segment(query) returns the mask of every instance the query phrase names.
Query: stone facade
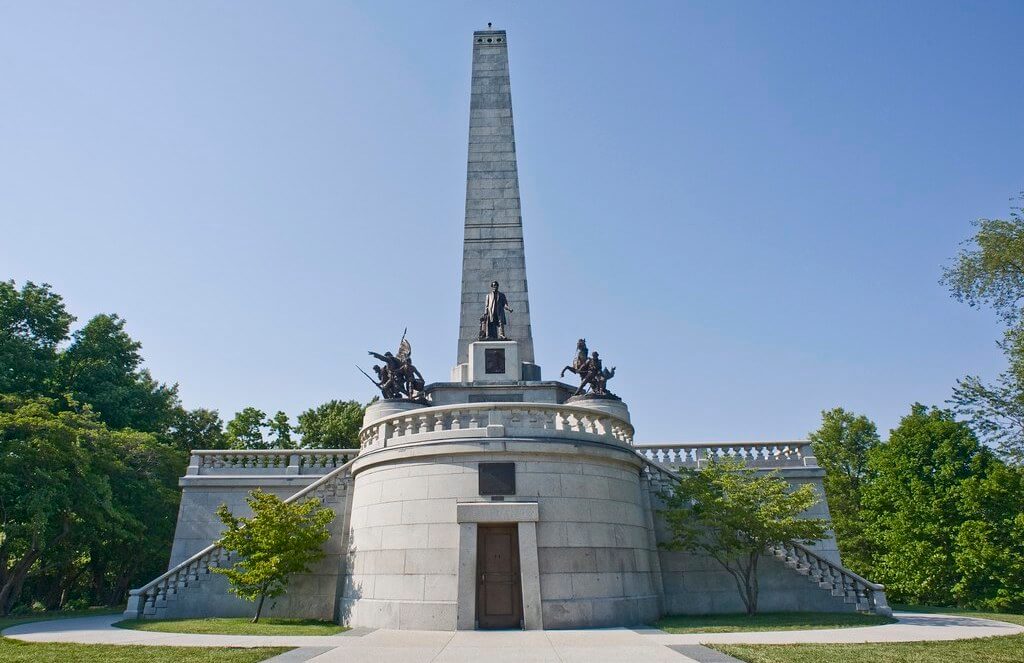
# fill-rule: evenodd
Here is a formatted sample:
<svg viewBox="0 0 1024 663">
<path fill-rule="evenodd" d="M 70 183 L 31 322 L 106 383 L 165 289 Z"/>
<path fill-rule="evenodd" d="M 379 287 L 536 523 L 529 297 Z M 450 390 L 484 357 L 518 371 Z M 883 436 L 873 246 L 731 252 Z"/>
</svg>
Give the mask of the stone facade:
<svg viewBox="0 0 1024 663">
<path fill-rule="evenodd" d="M 216 514 L 217 507 L 224 503 L 236 516 L 251 516 L 251 510 L 246 502 L 249 491 L 259 489 L 285 499 L 319 479 L 326 471 L 327 467 L 311 468 L 312 473 L 300 476 L 276 474 L 288 469 L 283 461 L 280 467 L 259 467 L 251 454 L 246 460 L 200 474 L 200 467 L 192 466 L 194 473 L 181 478 L 182 494 L 170 564 L 172 569 L 208 546 L 220 536 L 223 526 Z M 307 573 L 294 576 L 285 595 L 267 602 L 263 613 L 269 617 L 291 617 L 330 620 L 337 620 L 336 609 L 340 586 L 339 569 L 343 566 L 347 545 L 350 507 L 348 490 L 323 500 L 337 514 L 329 527 L 331 537 L 324 547 L 325 557 Z M 164 618 L 230 616 L 252 616 L 254 605 L 229 593 L 226 577 L 209 573 L 188 592 L 176 592 L 153 616 Z"/>
<path fill-rule="evenodd" d="M 459 568 L 460 548 L 475 547 L 475 531 L 465 524 L 496 522 L 536 523 L 531 555 L 538 561 L 536 575 L 523 574 L 523 588 L 538 586 L 540 619 L 535 628 L 637 624 L 655 619 L 659 613 L 656 546 L 638 470 L 642 462 L 629 449 L 615 449 L 606 445 L 513 439 L 485 440 L 476 439 L 433 445 L 418 443 L 415 448 L 384 448 L 364 455 L 355 463 L 351 542 L 341 614 L 353 624 L 393 628 L 455 629 L 459 623 L 459 609 L 474 604 L 474 569 Z M 478 463 L 510 460 L 516 464 L 516 494 L 497 504 L 479 496 Z M 512 509 L 531 505 L 537 515 L 521 520 L 498 516 L 495 508 Z M 486 515 L 473 520 L 464 514 L 475 507 Z"/>
</svg>

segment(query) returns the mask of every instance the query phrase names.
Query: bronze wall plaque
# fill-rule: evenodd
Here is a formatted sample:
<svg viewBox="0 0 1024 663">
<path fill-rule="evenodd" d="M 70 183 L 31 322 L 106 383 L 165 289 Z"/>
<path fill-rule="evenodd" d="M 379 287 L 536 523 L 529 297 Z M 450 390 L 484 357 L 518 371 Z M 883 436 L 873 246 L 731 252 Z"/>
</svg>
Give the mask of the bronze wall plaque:
<svg viewBox="0 0 1024 663">
<path fill-rule="evenodd" d="M 479 484 L 479 495 L 515 495 L 516 487 L 515 462 L 497 462 L 491 463 L 481 462 L 478 470 Z"/>
<path fill-rule="evenodd" d="M 484 348 L 485 370 L 485 374 L 502 374 L 506 373 L 506 369 L 505 352 L 504 348 Z"/>
</svg>

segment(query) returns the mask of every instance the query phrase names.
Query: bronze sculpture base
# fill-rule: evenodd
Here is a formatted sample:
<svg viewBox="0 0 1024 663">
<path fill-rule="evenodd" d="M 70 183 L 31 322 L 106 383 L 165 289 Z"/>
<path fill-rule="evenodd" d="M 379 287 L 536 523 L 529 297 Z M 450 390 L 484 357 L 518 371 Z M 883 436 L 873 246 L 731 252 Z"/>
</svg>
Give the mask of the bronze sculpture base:
<svg viewBox="0 0 1024 663">
<path fill-rule="evenodd" d="M 601 394 L 593 393 L 592 392 L 579 395 L 575 395 L 568 398 L 565 402 L 569 404 L 576 402 L 592 400 L 608 400 L 621 401 L 621 398 L 609 392 Z"/>
</svg>

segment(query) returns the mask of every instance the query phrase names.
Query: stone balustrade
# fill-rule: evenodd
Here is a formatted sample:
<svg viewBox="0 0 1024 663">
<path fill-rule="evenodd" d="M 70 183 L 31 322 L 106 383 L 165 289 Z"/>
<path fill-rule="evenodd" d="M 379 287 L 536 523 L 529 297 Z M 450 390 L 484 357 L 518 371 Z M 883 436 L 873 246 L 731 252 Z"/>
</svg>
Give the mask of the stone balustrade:
<svg viewBox="0 0 1024 663">
<path fill-rule="evenodd" d="M 832 596 L 843 600 L 844 603 L 855 605 L 857 610 L 891 617 L 892 611 L 888 604 L 883 585 L 871 582 L 851 571 L 822 557 L 806 546 L 798 542 L 792 541 L 770 547 L 769 553 L 782 562 L 789 568 L 806 577 L 820 588 L 831 592 Z"/>
<path fill-rule="evenodd" d="M 233 562 L 233 553 L 214 543 L 188 558 L 141 588 L 130 590 L 125 616 L 130 619 L 149 617 L 159 617 L 161 611 L 168 602 L 176 600 L 182 594 L 211 576 L 212 568 L 230 566 Z M 342 500 L 351 483 L 351 467 L 355 456 L 351 460 L 332 469 L 326 474 L 286 499 L 285 503 L 292 503 L 309 498 L 317 498 L 324 505 L 337 504 Z M 204 451 L 192 453 L 217 454 L 224 452 Z M 286 450 L 280 453 L 294 452 L 296 450 Z M 261 455 L 273 456 L 273 452 Z M 348 451 L 351 456 L 355 451 Z"/>
<path fill-rule="evenodd" d="M 192 451 L 187 475 L 250 475 L 255 474 L 278 475 L 323 475 L 347 463 L 357 455 L 356 449 L 270 449 L 268 450 L 198 450 Z"/>
<path fill-rule="evenodd" d="M 714 442 L 684 443 L 636 446 L 636 449 L 647 459 L 661 464 L 669 468 L 697 468 L 710 457 L 729 457 L 744 461 L 748 466 L 760 468 L 818 467 L 809 441 L 780 441 L 778 442 Z"/>
<path fill-rule="evenodd" d="M 589 441 L 626 446 L 632 445 L 634 430 L 630 423 L 616 415 L 584 407 L 543 403 L 493 403 L 463 404 L 415 409 L 383 417 L 366 425 L 360 433 L 360 447 L 364 451 L 385 447 L 441 440 L 454 440 L 487 437 L 546 438 Z"/>
</svg>

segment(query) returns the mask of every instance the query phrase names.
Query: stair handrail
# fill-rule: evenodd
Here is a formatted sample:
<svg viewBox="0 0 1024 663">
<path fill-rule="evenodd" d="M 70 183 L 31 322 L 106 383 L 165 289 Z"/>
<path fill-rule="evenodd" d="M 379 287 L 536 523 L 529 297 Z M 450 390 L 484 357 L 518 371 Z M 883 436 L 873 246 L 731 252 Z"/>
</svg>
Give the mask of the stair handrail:
<svg viewBox="0 0 1024 663">
<path fill-rule="evenodd" d="M 786 543 L 799 549 L 807 555 L 827 564 L 839 572 L 866 586 L 868 588 L 874 591 L 885 591 L 885 584 L 876 583 L 867 579 L 853 571 L 822 556 L 811 548 L 797 541 L 790 541 Z"/>
<path fill-rule="evenodd" d="M 791 545 L 819 563 L 823 563 L 833 571 L 849 578 L 862 585 L 873 593 L 881 593 L 880 597 L 872 596 L 871 601 L 878 608 L 892 612 L 888 606 L 884 592 L 886 587 L 882 584 L 873 582 L 848 569 L 840 564 L 826 558 L 808 546 L 796 541 L 787 541 L 785 545 Z M 677 481 L 682 479 L 681 475 L 646 457 L 643 453 L 636 451 L 636 455 L 652 468 L 666 476 Z"/>
<path fill-rule="evenodd" d="M 186 569 L 223 546 L 219 543 L 215 542 L 191 556 L 140 588 L 131 590 L 128 596 L 137 596 L 144 595 L 174 575 Z M 352 460 L 326 474 L 291 496 L 285 499 L 284 503 L 291 504 L 340 476 L 340 474 L 348 470 L 358 458 L 353 458 Z"/>
</svg>

